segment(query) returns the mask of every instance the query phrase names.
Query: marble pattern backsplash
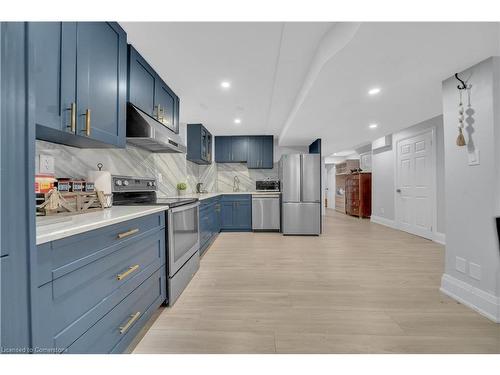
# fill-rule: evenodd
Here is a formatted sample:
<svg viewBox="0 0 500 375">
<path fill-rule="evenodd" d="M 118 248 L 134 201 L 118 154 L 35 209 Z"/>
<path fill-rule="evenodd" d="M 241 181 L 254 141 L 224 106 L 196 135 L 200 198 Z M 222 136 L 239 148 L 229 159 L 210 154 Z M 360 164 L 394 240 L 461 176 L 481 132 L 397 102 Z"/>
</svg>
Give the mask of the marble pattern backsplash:
<svg viewBox="0 0 500 375">
<path fill-rule="evenodd" d="M 165 197 L 174 196 L 178 194 L 176 186 L 180 182 L 186 182 L 188 186 L 187 193 L 196 192 L 196 183 L 203 182 L 203 188 L 209 192 L 233 192 L 234 177 L 238 175 L 240 191 L 254 191 L 256 180 L 278 179 L 278 163 L 274 163 L 274 169 L 248 169 L 245 163 L 213 163 L 209 165 L 198 165 L 186 160 L 185 154 L 162 154 L 154 153 L 128 145 L 126 149 L 82 149 L 36 140 L 36 165 L 38 162 L 40 153 L 53 156 L 55 160 L 55 173 L 57 177 L 85 178 L 88 170 L 97 170 L 97 163 L 103 163 L 103 170 L 107 170 L 116 175 L 155 177 L 158 182 L 158 195 Z"/>
<path fill-rule="evenodd" d="M 217 188 L 219 192 L 233 192 L 234 178 L 236 175 L 239 180 L 239 191 L 254 191 L 256 188 L 256 181 L 259 180 L 273 179 L 274 180 L 278 179 L 278 163 L 274 163 L 273 169 L 248 169 L 245 163 L 217 163 Z"/>
<path fill-rule="evenodd" d="M 36 164 L 38 164 L 39 154 L 44 154 L 53 156 L 55 160 L 55 173 L 57 177 L 64 177 L 85 178 L 88 170 L 97 170 L 97 163 L 103 163 L 103 169 L 117 175 L 155 177 L 158 181 L 158 196 L 177 196 L 176 184 L 180 182 L 186 182 L 188 186 L 187 192 L 194 192 L 198 181 L 199 165 L 186 160 L 185 154 L 158 154 L 128 145 L 126 149 L 82 149 L 36 140 Z"/>
</svg>

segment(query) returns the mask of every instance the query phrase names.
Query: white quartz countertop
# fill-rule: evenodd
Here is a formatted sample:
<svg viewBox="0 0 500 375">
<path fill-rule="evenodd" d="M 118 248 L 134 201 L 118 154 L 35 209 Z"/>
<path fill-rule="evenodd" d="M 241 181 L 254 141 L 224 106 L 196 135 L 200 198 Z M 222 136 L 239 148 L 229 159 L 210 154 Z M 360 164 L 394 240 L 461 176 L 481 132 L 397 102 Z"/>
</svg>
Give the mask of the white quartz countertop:
<svg viewBox="0 0 500 375">
<path fill-rule="evenodd" d="M 36 218 L 36 243 L 37 245 L 93 230 L 106 226 L 167 210 L 169 206 L 113 206 L 111 208 L 89 213 L 69 216 L 44 216 Z M 217 192 L 197 194 L 187 194 L 175 197 L 196 198 L 203 200 L 222 195 L 243 194 L 257 195 L 266 194 L 279 194 L 279 192 L 270 192 L 256 191 L 242 192 Z"/>
<path fill-rule="evenodd" d="M 176 198 L 181 197 L 188 198 L 198 198 L 199 200 L 203 200 L 223 195 L 258 195 L 281 194 L 280 192 L 272 191 L 241 191 L 239 192 L 219 192 L 199 193 L 201 194 L 196 193 L 188 194 L 177 196 L 174 197 Z"/>
<path fill-rule="evenodd" d="M 155 213 L 163 211 L 169 208 L 166 206 L 115 206 L 110 208 L 99 211 L 69 216 L 49 216 L 37 217 L 36 222 L 36 244 L 38 245 L 103 227 Z"/>
</svg>

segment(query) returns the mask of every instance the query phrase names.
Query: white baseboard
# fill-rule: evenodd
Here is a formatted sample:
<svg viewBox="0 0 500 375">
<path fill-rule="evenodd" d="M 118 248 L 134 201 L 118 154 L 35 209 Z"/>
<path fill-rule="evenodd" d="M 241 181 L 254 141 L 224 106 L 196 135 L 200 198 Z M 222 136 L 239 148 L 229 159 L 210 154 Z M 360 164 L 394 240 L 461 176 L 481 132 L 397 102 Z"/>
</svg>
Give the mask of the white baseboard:
<svg viewBox="0 0 500 375">
<path fill-rule="evenodd" d="M 370 217 L 371 222 L 386 226 L 394 229 L 398 229 L 395 224 L 395 221 L 389 219 L 374 215 L 371 215 L 371 219 Z"/>
<path fill-rule="evenodd" d="M 495 296 L 447 274 L 443 274 L 441 282 L 441 286 L 440 290 L 445 294 L 463 304 L 471 308 L 496 323 L 500 323 L 500 297 Z"/>
<path fill-rule="evenodd" d="M 446 235 L 443 233 L 439 232 L 435 232 L 433 235 L 433 241 L 443 245 L 446 245 Z"/>
</svg>

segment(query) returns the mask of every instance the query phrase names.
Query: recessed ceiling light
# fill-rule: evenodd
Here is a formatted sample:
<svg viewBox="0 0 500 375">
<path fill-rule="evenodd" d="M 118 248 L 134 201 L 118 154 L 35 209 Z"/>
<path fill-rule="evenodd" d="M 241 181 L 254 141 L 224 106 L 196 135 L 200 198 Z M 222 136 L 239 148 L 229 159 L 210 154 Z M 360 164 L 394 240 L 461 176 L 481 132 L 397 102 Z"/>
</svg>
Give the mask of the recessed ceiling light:
<svg viewBox="0 0 500 375">
<path fill-rule="evenodd" d="M 369 125 L 369 128 L 374 129 L 378 127 L 378 124 L 373 123 Z"/>
<path fill-rule="evenodd" d="M 375 95 L 380 93 L 381 91 L 381 89 L 379 88 L 373 88 L 369 90 L 368 93 L 370 95 Z"/>
<path fill-rule="evenodd" d="M 227 89 L 231 87 L 231 83 L 228 81 L 222 81 L 220 85 L 222 88 Z"/>
<path fill-rule="evenodd" d="M 237 118 L 235 119 L 234 120 L 235 125 L 236 124 L 240 124 L 241 123 L 241 119 Z"/>
</svg>

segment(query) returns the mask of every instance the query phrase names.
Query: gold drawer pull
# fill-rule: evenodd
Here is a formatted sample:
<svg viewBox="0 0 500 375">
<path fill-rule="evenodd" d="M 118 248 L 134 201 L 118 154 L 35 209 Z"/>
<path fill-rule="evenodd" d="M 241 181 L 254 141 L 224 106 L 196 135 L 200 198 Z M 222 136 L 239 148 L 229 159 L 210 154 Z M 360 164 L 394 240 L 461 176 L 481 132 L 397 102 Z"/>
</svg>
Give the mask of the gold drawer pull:
<svg viewBox="0 0 500 375">
<path fill-rule="evenodd" d="M 133 323 L 138 319 L 141 314 L 141 312 L 137 312 L 134 314 L 130 315 L 130 318 L 127 323 L 123 326 L 119 327 L 120 334 L 122 334 L 126 333 Z"/>
<path fill-rule="evenodd" d="M 128 270 L 116 276 L 117 280 L 121 280 L 123 279 L 132 273 L 139 269 L 139 265 L 133 265 L 135 266 L 130 266 Z"/>
<path fill-rule="evenodd" d="M 121 239 L 130 236 L 139 232 L 139 229 L 135 228 L 137 229 L 134 229 L 118 234 L 118 239 Z"/>
</svg>

